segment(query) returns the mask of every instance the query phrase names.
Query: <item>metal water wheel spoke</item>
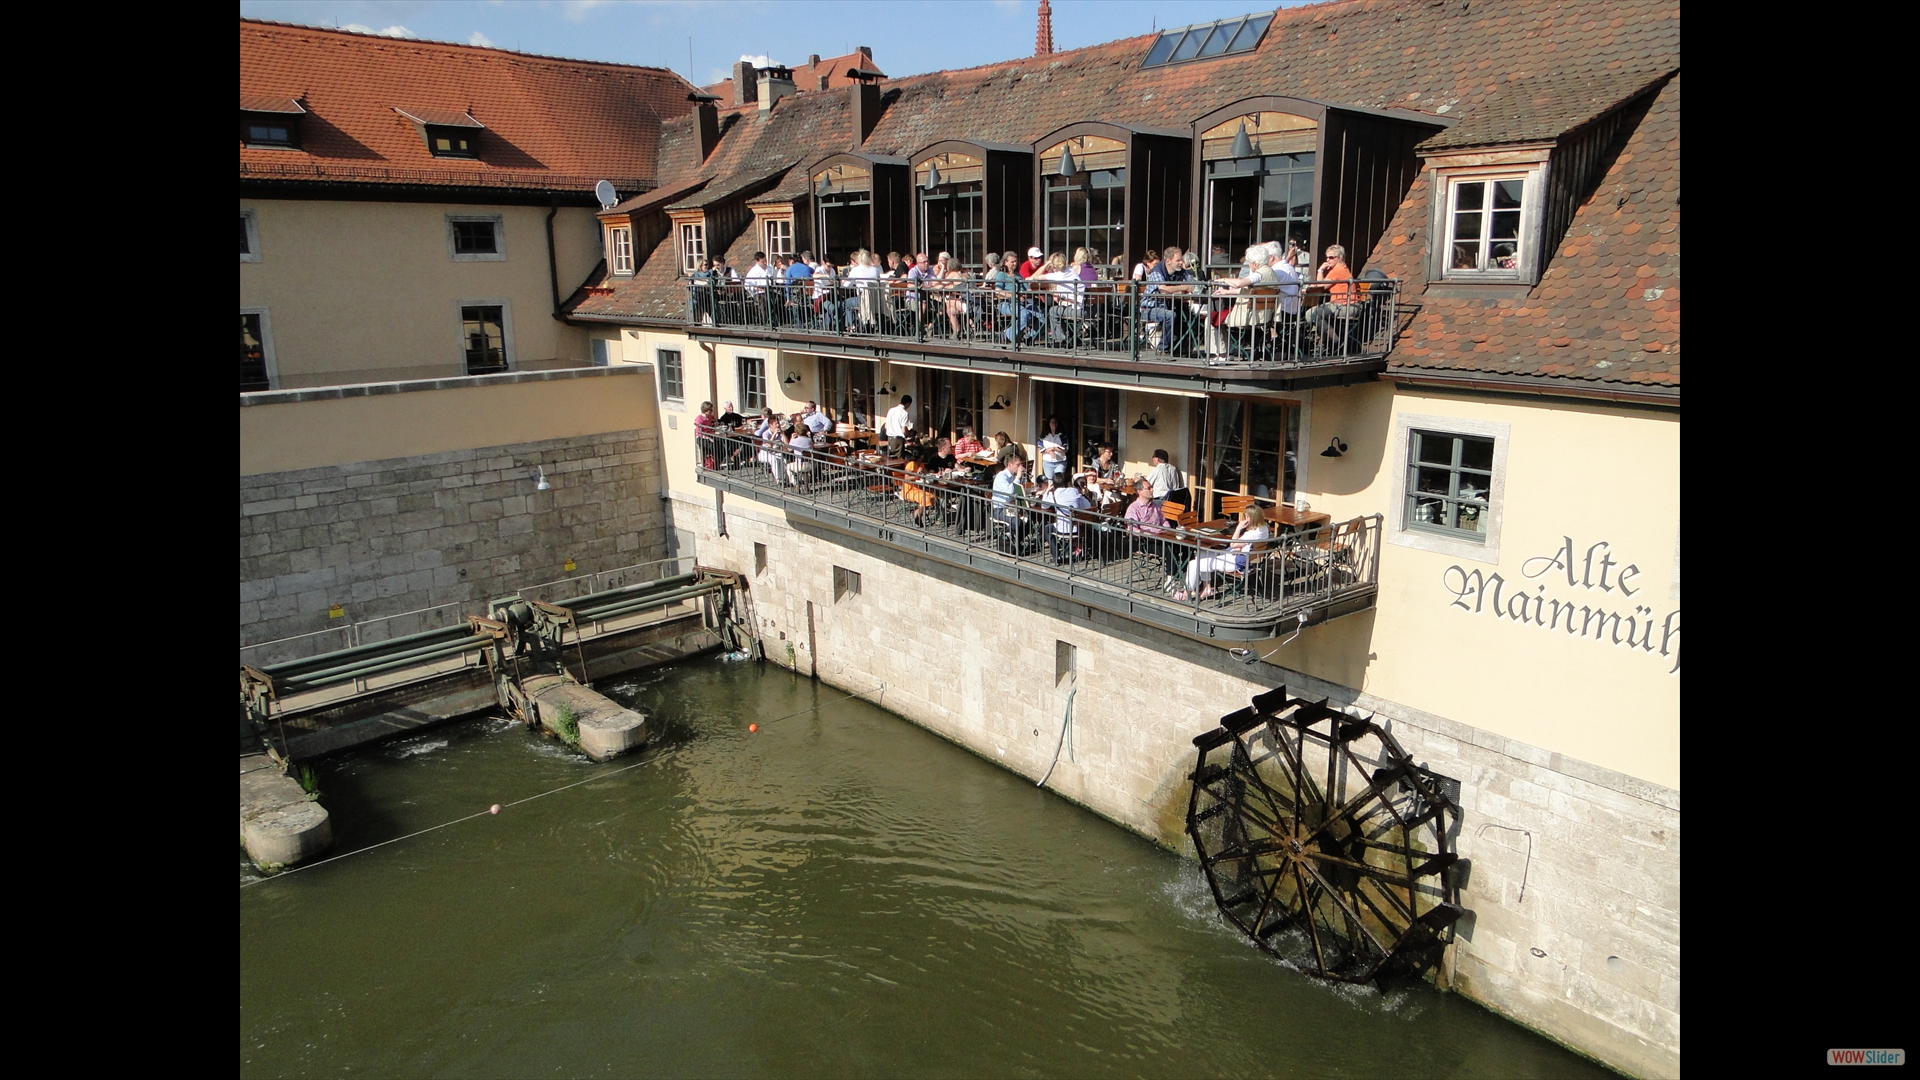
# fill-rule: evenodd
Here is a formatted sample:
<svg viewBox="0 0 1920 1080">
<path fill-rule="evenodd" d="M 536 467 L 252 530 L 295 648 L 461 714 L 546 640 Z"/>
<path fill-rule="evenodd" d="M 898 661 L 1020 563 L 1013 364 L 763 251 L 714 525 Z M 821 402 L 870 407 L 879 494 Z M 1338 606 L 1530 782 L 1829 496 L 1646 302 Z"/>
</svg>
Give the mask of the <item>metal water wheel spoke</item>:
<svg viewBox="0 0 1920 1080">
<path fill-rule="evenodd" d="M 1318 977 L 1357 982 L 1420 974 L 1439 959 L 1458 915 L 1451 840 L 1459 814 L 1441 781 L 1410 759 L 1388 733 L 1369 719 L 1356 719 L 1327 704 L 1288 697 L 1282 688 L 1255 697 L 1253 707 L 1223 718 L 1220 727 L 1193 740 L 1198 752 L 1187 829 L 1222 913 L 1263 949 Z"/>
</svg>

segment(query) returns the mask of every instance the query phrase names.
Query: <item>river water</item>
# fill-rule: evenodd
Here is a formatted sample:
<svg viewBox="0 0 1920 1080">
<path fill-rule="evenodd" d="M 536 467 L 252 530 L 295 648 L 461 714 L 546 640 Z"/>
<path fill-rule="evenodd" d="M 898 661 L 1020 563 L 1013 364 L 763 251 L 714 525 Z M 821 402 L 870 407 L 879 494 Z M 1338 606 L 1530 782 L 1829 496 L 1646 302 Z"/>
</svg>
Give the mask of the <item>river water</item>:
<svg viewBox="0 0 1920 1080">
<path fill-rule="evenodd" d="M 1252 948 L 1220 919 L 1196 866 L 882 710 L 776 668 L 709 657 L 604 682 L 600 690 L 653 711 L 653 741 L 642 757 L 596 765 L 504 719 L 470 719 L 318 767 L 339 854 L 506 804 L 501 811 L 240 890 L 240 1055 L 242 1076 L 1135 1076 L 1570 1077 L 1614 1075 L 1456 996 L 1423 989 L 1336 988 L 1298 974 Z"/>
</svg>

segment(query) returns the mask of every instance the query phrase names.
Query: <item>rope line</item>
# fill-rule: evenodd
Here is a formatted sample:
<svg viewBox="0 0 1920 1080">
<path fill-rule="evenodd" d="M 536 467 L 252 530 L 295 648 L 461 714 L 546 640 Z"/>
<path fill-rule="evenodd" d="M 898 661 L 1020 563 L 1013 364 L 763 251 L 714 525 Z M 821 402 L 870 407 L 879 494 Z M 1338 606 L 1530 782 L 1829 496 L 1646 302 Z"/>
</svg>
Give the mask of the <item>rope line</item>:
<svg viewBox="0 0 1920 1080">
<path fill-rule="evenodd" d="M 326 865 L 330 863 L 481 817 L 493 816 L 491 808 L 371 845 L 241 883 L 240 889 L 270 881 L 280 880 L 292 874 Z M 633 763 L 501 805 L 502 810 L 531 802 L 544 797 L 611 777 L 653 762 L 678 750 L 679 746 L 667 748 Z M 816 710 L 825 705 L 885 689 L 884 682 L 873 688 L 846 694 L 767 722 L 771 724 Z"/>
</svg>

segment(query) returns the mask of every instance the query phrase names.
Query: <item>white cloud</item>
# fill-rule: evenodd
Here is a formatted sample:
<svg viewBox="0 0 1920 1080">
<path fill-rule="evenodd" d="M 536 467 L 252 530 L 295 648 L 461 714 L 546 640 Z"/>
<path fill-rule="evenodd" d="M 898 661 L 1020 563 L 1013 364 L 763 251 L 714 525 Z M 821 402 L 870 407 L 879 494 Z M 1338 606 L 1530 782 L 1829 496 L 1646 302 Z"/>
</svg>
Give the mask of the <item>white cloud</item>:
<svg viewBox="0 0 1920 1080">
<path fill-rule="evenodd" d="M 561 6 L 563 16 L 570 21 L 578 23 L 584 21 L 587 13 L 598 7 L 605 6 L 607 0 L 564 0 Z"/>
<path fill-rule="evenodd" d="M 768 55 L 743 55 L 738 59 L 749 63 L 756 67 L 762 67 L 773 66 L 773 62 Z"/>
<path fill-rule="evenodd" d="M 352 32 L 397 38 L 417 38 L 418 36 L 406 27 L 396 24 L 377 31 L 367 25 L 358 23 L 349 23 L 340 26 L 340 29 Z"/>
<path fill-rule="evenodd" d="M 470 36 L 467 43 L 471 45 L 485 47 L 496 47 L 494 42 L 481 32 L 476 30 Z"/>
</svg>

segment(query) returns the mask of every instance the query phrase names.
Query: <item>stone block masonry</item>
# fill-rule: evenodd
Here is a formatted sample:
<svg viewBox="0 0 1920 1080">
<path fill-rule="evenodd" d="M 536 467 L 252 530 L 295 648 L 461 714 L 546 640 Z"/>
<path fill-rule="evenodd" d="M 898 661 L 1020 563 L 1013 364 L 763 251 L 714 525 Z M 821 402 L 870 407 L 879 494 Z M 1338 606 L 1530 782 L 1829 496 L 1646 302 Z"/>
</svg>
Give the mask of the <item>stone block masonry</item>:
<svg viewBox="0 0 1920 1080">
<path fill-rule="evenodd" d="M 666 530 L 657 431 L 646 428 L 249 476 L 240 479 L 240 642 L 243 646 L 444 604 L 460 603 L 476 614 L 488 598 L 529 585 L 665 557 Z M 542 467 L 551 489 L 536 492 L 535 467 Z M 571 558 L 577 570 L 562 569 Z"/>
<path fill-rule="evenodd" d="M 794 666 L 846 691 L 870 691 L 886 709 L 1033 780 L 1052 762 L 1068 691 L 1073 690 L 1073 759 L 1061 756 L 1048 788 L 1171 849 L 1193 853 L 1184 831 L 1194 737 L 1275 684 L 1380 721 L 1415 760 L 1459 783 L 1463 904 L 1469 909 L 1441 975 L 1455 990 L 1553 1038 L 1636 1076 L 1679 1075 L 1679 792 L 1272 664 L 1246 667 L 1213 646 L 795 518 L 743 499 L 726 501 L 727 536 L 717 535 L 713 507 L 674 497 L 672 524 L 696 542 L 702 563 L 743 573 L 769 657 L 784 664 L 791 644 Z M 1061 672 L 1056 642 L 1074 646 L 1072 671 Z"/>
</svg>

